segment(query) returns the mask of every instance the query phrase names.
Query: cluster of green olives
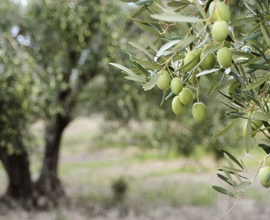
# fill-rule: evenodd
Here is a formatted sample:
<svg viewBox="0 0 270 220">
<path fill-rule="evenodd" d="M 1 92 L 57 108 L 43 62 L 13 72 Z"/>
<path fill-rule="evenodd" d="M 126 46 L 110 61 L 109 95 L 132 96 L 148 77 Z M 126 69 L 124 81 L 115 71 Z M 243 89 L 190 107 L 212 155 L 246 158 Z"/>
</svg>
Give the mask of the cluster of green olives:
<svg viewBox="0 0 270 220">
<path fill-rule="evenodd" d="M 213 53 L 207 53 L 202 49 L 196 49 L 187 53 L 183 60 L 183 71 L 188 72 L 192 70 L 200 63 L 199 69 L 203 70 L 210 70 L 214 68 L 217 61 L 220 66 L 225 69 L 229 68 L 232 63 L 232 56 L 231 52 L 227 46 L 228 45 L 225 41 L 229 34 L 229 27 L 228 23 L 231 17 L 229 7 L 224 3 L 217 0 L 211 3 L 209 7 L 209 21 L 214 22 L 211 33 L 214 42 L 224 42 L 224 46 L 217 51 L 216 55 Z M 172 104 L 172 109 L 175 114 L 179 116 L 183 114 L 186 110 L 186 106 L 192 103 L 194 98 L 192 91 L 184 86 L 180 77 L 172 77 L 167 71 L 163 71 L 159 76 L 157 83 L 157 85 L 162 91 L 170 87 L 171 91 L 176 95 L 173 99 Z M 195 120 L 199 122 L 203 122 L 207 117 L 207 113 L 204 103 L 198 102 L 193 105 L 192 109 L 192 113 Z M 240 87 L 239 83 L 233 83 L 228 90 L 229 94 L 235 92 L 236 88 Z M 195 85 L 197 84 L 198 80 L 194 74 L 191 74 L 189 80 L 190 84 Z"/>
<path fill-rule="evenodd" d="M 163 71 L 159 76 L 157 83 L 158 89 L 159 87 L 162 91 L 170 87 L 171 91 L 175 94 L 175 96 L 172 101 L 172 111 L 178 116 L 180 116 L 184 114 L 186 110 L 187 105 L 191 104 L 193 101 L 194 97 L 192 92 L 189 88 L 185 87 L 184 86 L 182 80 L 178 77 L 171 78 L 170 74 L 166 71 Z M 198 122 L 202 122 L 206 120 L 207 116 L 207 111 L 205 105 L 201 102 L 197 102 L 193 105 L 192 110 L 192 114 L 194 119 Z"/>
<path fill-rule="evenodd" d="M 211 20 L 215 22 L 214 23 L 212 27 L 211 35 L 212 33 L 212 39 L 217 42 L 221 42 L 225 40 L 229 34 L 229 27 L 228 22 L 230 21 L 230 17 L 231 17 L 229 8 L 226 4 L 219 1 L 214 1 L 210 4 L 209 8 L 209 12 Z M 230 66 L 232 62 L 232 56 L 230 50 L 226 47 L 222 47 L 224 48 L 219 49 L 217 53 L 217 60 L 220 65 L 221 66 L 226 69 L 226 68 L 231 67 Z"/>
<path fill-rule="evenodd" d="M 189 71 L 191 70 L 201 61 L 200 67 L 204 70 L 209 70 L 214 68 L 216 61 L 215 57 L 213 53 L 207 54 L 209 55 L 204 54 L 204 50 L 203 52 L 202 49 L 198 49 L 194 51 L 191 51 L 185 55 L 184 61 L 185 71 Z"/>
<path fill-rule="evenodd" d="M 214 24 L 212 28 L 212 37 L 214 41 L 220 42 L 224 41 L 227 37 L 229 33 L 229 28 L 228 23 L 230 20 L 230 11 L 227 5 L 226 4 L 219 1 L 214 1 L 210 4 L 209 9 L 209 13 L 212 20 L 213 22 L 214 20 Z"/>
<path fill-rule="evenodd" d="M 200 66 L 202 70 L 209 70 L 213 69 L 217 60 L 220 66 L 226 69 L 230 67 L 232 63 L 232 57 L 229 47 L 225 46 L 221 48 L 217 51 L 216 59 L 214 54 L 212 53 L 206 55 L 202 49 L 198 49 L 190 52 L 185 55 L 184 62 L 185 70 L 188 71 L 192 70 L 200 61 L 202 61 Z M 211 33 L 212 35 L 212 39 L 216 42 L 224 42 L 229 34 L 229 27 L 228 23 L 230 20 L 230 12 L 229 8 L 226 4 L 219 1 L 214 1 L 210 4 L 209 9 L 210 19 L 214 22 Z"/>
</svg>

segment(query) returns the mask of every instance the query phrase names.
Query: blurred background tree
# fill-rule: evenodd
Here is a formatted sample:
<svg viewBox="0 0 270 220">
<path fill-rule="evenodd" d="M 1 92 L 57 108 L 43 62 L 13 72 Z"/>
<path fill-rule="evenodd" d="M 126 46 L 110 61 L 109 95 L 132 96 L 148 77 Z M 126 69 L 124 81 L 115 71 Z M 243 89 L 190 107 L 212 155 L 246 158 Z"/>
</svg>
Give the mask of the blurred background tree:
<svg viewBox="0 0 270 220">
<path fill-rule="evenodd" d="M 10 117 L 3 117 L 3 121 L 14 117 L 14 124 L 2 124 L 3 130 L 9 133 L 1 138 L 4 151 L 0 153 L 4 166 L 6 161 L 5 157 L 13 157 L 15 152 L 6 152 L 10 147 L 7 141 L 15 135 L 20 140 L 26 138 L 27 127 L 32 121 L 27 118 L 28 114 L 36 119 L 43 119 L 46 123 L 44 158 L 40 176 L 34 186 L 35 191 L 55 201 L 65 195 L 58 174 L 58 166 L 60 145 L 62 134 L 67 125 L 77 116 L 78 112 L 84 112 L 80 109 L 86 106 L 82 103 L 78 108 L 79 95 L 84 92 L 90 94 L 88 98 L 93 106 L 99 101 L 103 107 L 105 102 L 111 102 L 109 106 L 118 106 L 118 109 L 122 108 L 122 102 L 117 103 L 116 97 L 118 91 L 114 89 L 122 85 L 118 81 L 117 85 L 112 80 L 119 78 L 113 72 L 108 73 L 108 62 L 113 57 L 120 57 L 118 51 L 122 44 L 120 40 L 121 33 L 116 27 L 124 26 L 123 15 L 116 13 L 122 6 L 117 3 L 109 3 L 105 1 L 96 2 L 82 1 L 75 2 L 71 0 L 62 2 L 48 1 L 29 1 L 26 7 L 6 1 L 1 14 L 8 22 L 2 22 L 1 31 L 9 34 L 12 29 L 15 33 L 10 36 L 9 48 L 4 47 L 7 40 L 2 34 L 3 43 L 1 49 L 4 56 L 4 49 L 13 56 L 12 61 L 16 61 L 15 65 L 11 62 L 2 65 L 2 71 L 12 79 L 12 85 L 7 83 L 7 78 L 1 78 L 7 90 L 13 92 L 1 97 L 8 98 L 9 107 L 2 105 L 3 111 L 9 113 Z M 35 68 L 27 68 L 29 80 L 25 79 L 22 66 L 28 65 L 28 60 L 15 60 L 21 51 L 14 51 L 17 47 L 24 51 L 31 62 L 36 64 Z M 101 79 L 100 87 L 107 90 L 115 98 L 111 99 L 103 99 L 98 92 L 93 89 L 99 89 L 99 87 L 92 86 Z M 29 166 L 22 166 L 22 163 L 12 161 L 10 166 L 16 167 L 22 176 L 27 173 L 31 181 Z M 24 192 L 23 181 L 18 180 L 15 186 Z M 17 196 L 10 194 L 13 198 L 24 200 L 25 192 Z M 100 76 L 91 84 L 85 92 L 86 83 L 94 80 L 96 76 Z M 28 151 L 23 149 L 24 160 L 28 161 Z M 119 114 L 119 109 L 117 113 L 119 118 L 128 118 L 128 114 Z M 12 170 L 5 166 L 8 175 L 14 174 Z M 18 143 L 12 143 L 13 151 L 17 148 Z M 23 107 L 20 112 L 18 106 L 23 103 Z M 30 82 L 36 78 L 34 87 Z M 36 103 L 30 106 L 27 101 Z M 14 96 L 18 96 L 18 105 Z M 28 106 L 30 114 L 25 110 Z M 25 129 L 21 129 L 20 122 Z M 126 99 L 124 94 L 121 99 Z M 134 101 L 127 104 L 133 105 Z M 31 191 L 28 196 L 32 197 Z M 8 71 L 9 67 L 13 72 Z M 28 184 L 32 191 L 31 184 Z"/>
<path fill-rule="evenodd" d="M 58 174 L 62 134 L 71 121 L 81 115 L 90 115 L 94 113 L 101 113 L 105 115 L 107 120 L 118 120 L 118 125 L 114 129 L 104 127 L 109 142 L 110 133 L 114 133 L 122 126 L 131 126 L 129 122 L 133 119 L 143 124 L 148 122 L 152 123 L 152 128 L 136 131 L 132 130 L 133 138 L 142 148 L 156 148 L 176 151 L 181 155 L 188 156 L 192 154 L 197 146 L 204 146 L 206 150 L 216 152 L 219 156 L 217 148 L 232 145 L 233 139 L 216 142 L 209 141 L 209 134 L 221 126 L 225 119 L 224 109 L 214 110 L 209 109 L 213 116 L 207 122 L 207 126 L 203 127 L 189 120 L 190 114 L 180 120 L 173 115 L 169 105 L 160 108 L 160 91 L 156 89 L 144 93 L 137 82 L 130 83 L 120 74 L 118 70 L 109 66 L 109 62 L 128 62 L 134 48 L 129 46 L 128 42 L 141 37 L 142 30 L 131 22 L 127 21 L 127 17 L 134 12 L 134 8 L 120 3 L 101 0 L 97 2 L 84 0 L 75 1 L 71 0 L 59 1 L 47 0 L 29 1 L 25 7 L 12 1 L 6 0 L 1 4 L 0 13 L 2 18 L 0 22 L 1 37 L 0 46 L 1 51 L 0 58 L 1 87 L 0 108 L 3 113 L 0 117 L 0 158 L 10 179 L 5 201 L 11 198 L 21 202 L 28 207 L 40 204 L 39 196 L 47 197 L 47 205 L 57 204 L 59 199 L 66 196 Z M 36 146 L 29 132 L 29 126 L 41 118 L 46 124 L 44 139 L 44 156 L 39 177 L 36 182 L 31 176 L 28 157 Z"/>
<path fill-rule="evenodd" d="M 0 118 L 0 158 L 6 170 L 9 182 L 6 194 L 2 201 L 8 202 L 10 198 L 14 198 L 19 201 L 23 198 L 23 205 L 28 206 L 32 197 L 32 186 L 30 170 L 29 169 L 28 146 L 30 135 L 28 130 L 29 126 L 35 119 L 33 116 L 33 111 L 36 99 L 34 91 L 34 86 L 37 80 L 34 61 L 25 50 L 24 46 L 18 43 L 20 36 L 16 39 L 18 32 L 18 26 L 21 20 L 21 9 L 20 5 L 13 2 L 3 1 L 0 8 L 1 19 L 0 24 L 1 35 L 0 36 L 0 71 L 1 75 L 0 80 L 1 91 L 0 100 L 0 109 L 1 113 Z"/>
</svg>

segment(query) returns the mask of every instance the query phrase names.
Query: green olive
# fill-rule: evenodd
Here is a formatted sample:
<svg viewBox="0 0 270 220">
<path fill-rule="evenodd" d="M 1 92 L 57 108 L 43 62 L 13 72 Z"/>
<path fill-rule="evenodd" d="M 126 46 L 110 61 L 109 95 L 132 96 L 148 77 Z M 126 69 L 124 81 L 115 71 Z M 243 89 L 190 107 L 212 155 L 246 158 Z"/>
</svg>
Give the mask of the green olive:
<svg viewBox="0 0 270 220">
<path fill-rule="evenodd" d="M 229 8 L 227 5 L 219 1 L 214 1 L 210 4 L 209 9 L 209 13 L 213 20 L 215 21 L 222 20 L 228 22 L 230 21 L 231 15 Z"/>
<path fill-rule="evenodd" d="M 180 116 L 185 112 L 186 108 L 186 106 L 181 103 L 179 98 L 180 97 L 176 96 L 173 98 L 172 105 L 172 109 L 175 114 L 179 116 Z"/>
<path fill-rule="evenodd" d="M 177 95 L 181 92 L 183 88 L 183 84 L 181 79 L 176 77 L 172 79 L 170 84 L 172 92 Z"/>
<path fill-rule="evenodd" d="M 164 90 L 168 88 L 170 84 L 171 78 L 168 72 L 167 71 L 163 71 L 159 76 L 157 82 L 157 87 L 162 90 Z"/>
<path fill-rule="evenodd" d="M 217 53 L 217 60 L 220 65 L 221 66 L 226 69 L 227 68 L 231 66 L 232 60 L 232 56 L 230 50 L 226 47 L 222 47 L 224 48 L 219 49 Z"/>
<path fill-rule="evenodd" d="M 203 60 L 201 64 L 202 69 L 207 70 L 213 69 L 215 65 L 216 61 L 215 57 L 213 53 L 208 54 L 207 56 L 202 52 L 200 56 L 200 60 Z"/>
<path fill-rule="evenodd" d="M 219 42 L 224 41 L 227 37 L 229 33 L 229 28 L 227 22 L 220 20 L 222 21 L 216 21 L 213 26 L 212 29 L 211 33 L 212 35 L 213 40 Z"/>
<path fill-rule="evenodd" d="M 266 166 L 262 167 L 259 171 L 259 175 L 258 173 L 259 180 L 262 186 L 268 188 L 270 187 L 270 168 L 269 166 Z"/>
<path fill-rule="evenodd" d="M 183 88 L 181 92 L 179 94 L 179 96 L 178 94 L 180 100 L 182 104 L 187 105 L 191 103 L 192 103 L 193 99 L 193 95 L 192 91 L 188 88 Z"/>
<path fill-rule="evenodd" d="M 194 104 L 192 108 L 192 114 L 194 119 L 198 122 L 202 122 L 206 120 L 207 118 L 207 111 L 205 106 L 202 102 L 198 102 Z"/>
<path fill-rule="evenodd" d="M 184 59 L 184 65 L 188 64 L 185 68 L 186 71 L 189 71 L 193 69 L 198 63 L 199 62 L 197 58 L 196 59 L 197 54 L 194 52 L 191 52 L 187 53 L 187 54 Z"/>
</svg>

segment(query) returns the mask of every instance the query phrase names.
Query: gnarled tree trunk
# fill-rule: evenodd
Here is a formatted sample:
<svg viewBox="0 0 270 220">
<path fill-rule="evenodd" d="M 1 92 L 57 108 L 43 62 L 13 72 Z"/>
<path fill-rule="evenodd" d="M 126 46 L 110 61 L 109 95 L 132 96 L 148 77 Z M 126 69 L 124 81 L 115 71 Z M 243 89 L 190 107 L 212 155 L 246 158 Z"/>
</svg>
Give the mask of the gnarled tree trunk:
<svg viewBox="0 0 270 220">
<path fill-rule="evenodd" d="M 43 198 L 47 201 L 41 205 L 46 206 L 51 204 L 56 205 L 61 198 L 65 197 L 65 193 L 60 180 L 58 176 L 58 169 L 60 146 L 62 134 L 64 130 L 69 123 L 70 119 L 60 114 L 57 114 L 54 121 L 47 125 L 45 133 L 45 149 L 42 167 L 40 175 L 35 185 L 38 195 L 39 193 L 39 198 Z M 39 203 L 38 206 L 41 206 Z"/>
<path fill-rule="evenodd" d="M 31 176 L 29 167 L 29 163 L 28 154 L 23 144 L 20 142 L 20 146 L 16 146 L 21 150 L 18 154 L 12 153 L 14 154 L 8 154 L 8 151 L 6 147 L 0 147 L 0 159 L 3 164 L 8 177 L 8 186 L 6 194 L 1 198 L 1 202 L 7 203 L 5 205 L 11 206 L 18 203 L 25 208 L 29 208 L 33 206 L 33 185 L 31 180 Z"/>
</svg>

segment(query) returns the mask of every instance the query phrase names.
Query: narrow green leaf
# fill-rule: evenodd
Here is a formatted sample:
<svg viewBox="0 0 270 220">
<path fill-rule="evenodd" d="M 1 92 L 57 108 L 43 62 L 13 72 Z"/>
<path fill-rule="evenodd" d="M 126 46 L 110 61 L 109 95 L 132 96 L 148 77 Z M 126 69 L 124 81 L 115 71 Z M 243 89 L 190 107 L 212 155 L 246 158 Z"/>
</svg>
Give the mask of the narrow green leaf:
<svg viewBox="0 0 270 220">
<path fill-rule="evenodd" d="M 163 66 L 153 62 L 149 61 L 138 61 L 138 63 L 139 63 L 147 68 L 149 68 L 153 70 L 160 70 L 164 67 Z"/>
<path fill-rule="evenodd" d="M 166 98 L 170 91 L 171 91 L 170 88 L 167 88 L 163 93 L 162 99 L 160 105 L 161 107 L 163 105 L 166 100 Z"/>
<path fill-rule="evenodd" d="M 262 139 L 261 139 L 258 141 L 262 144 L 267 145 L 265 146 L 270 146 L 270 140 Z M 269 147 L 269 149 L 270 149 L 270 148 Z"/>
<path fill-rule="evenodd" d="M 170 7 L 178 7 L 185 6 L 190 4 L 190 2 L 188 1 L 184 2 L 186 1 L 172 1 L 174 2 L 169 2 L 166 4 Z"/>
<path fill-rule="evenodd" d="M 224 153 L 224 156 L 228 163 L 230 167 L 234 167 L 233 163 L 231 162 L 233 162 L 230 158 L 229 156 Z"/>
<path fill-rule="evenodd" d="M 144 5 L 150 3 L 151 3 L 155 0 L 142 0 L 137 2 L 136 1 L 136 5 Z"/>
<path fill-rule="evenodd" d="M 230 23 L 231 28 L 232 27 L 241 26 L 241 25 L 253 22 L 255 22 L 259 19 L 256 17 L 247 17 L 243 18 L 237 19 Z"/>
<path fill-rule="evenodd" d="M 251 182 L 249 181 L 244 181 L 240 183 L 235 187 L 235 191 L 238 192 L 243 192 L 250 186 Z"/>
<path fill-rule="evenodd" d="M 155 27 L 152 25 L 146 23 L 142 23 L 137 21 L 134 21 L 135 24 L 143 30 L 154 34 L 160 34 L 159 30 Z"/>
<path fill-rule="evenodd" d="M 217 75 L 213 75 L 215 76 L 213 77 L 211 83 L 207 92 L 207 96 L 209 96 L 216 86 L 216 81 Z"/>
<path fill-rule="evenodd" d="M 262 32 L 264 38 L 267 44 L 267 46 L 270 46 L 270 39 L 268 31 L 264 24 L 261 22 L 260 24 L 260 28 Z"/>
<path fill-rule="evenodd" d="M 228 180 L 228 178 L 221 174 L 217 174 L 218 177 L 230 185 L 233 186 L 232 183 L 231 184 Z"/>
<path fill-rule="evenodd" d="M 217 69 L 206 70 L 201 72 L 197 74 L 196 73 L 196 77 L 198 77 L 209 74 L 216 72 L 220 70 L 220 68 L 215 68 Z"/>
<path fill-rule="evenodd" d="M 146 91 L 151 90 L 156 84 L 159 76 L 160 75 L 156 74 L 152 77 L 151 77 L 150 81 L 143 85 L 143 89 Z"/>
<path fill-rule="evenodd" d="M 167 97 L 165 97 L 165 101 L 166 101 L 174 97 L 175 95 L 172 91 L 170 94 L 169 93 Z"/>
<path fill-rule="evenodd" d="M 219 49 L 223 46 L 223 43 L 221 42 L 213 44 L 212 44 L 205 49 L 203 53 L 206 55 L 215 51 Z"/>
<path fill-rule="evenodd" d="M 129 80 L 130 80 L 142 83 L 146 83 L 145 78 L 144 80 L 141 76 L 137 75 L 135 76 L 127 76 L 123 78 L 125 78 Z"/>
<path fill-rule="evenodd" d="M 216 87 L 215 86 L 215 90 L 220 90 L 227 87 L 237 81 L 234 79 L 228 79 L 230 80 L 226 80 L 222 83 Z"/>
<path fill-rule="evenodd" d="M 243 89 L 245 91 L 253 89 L 258 87 L 266 81 L 267 81 L 270 76 L 270 75 L 267 75 L 262 78 L 253 83 L 248 85 L 247 87 Z"/>
<path fill-rule="evenodd" d="M 254 55 L 248 52 L 234 51 L 230 52 L 233 54 L 231 55 L 234 55 L 246 58 L 251 59 L 255 56 Z"/>
<path fill-rule="evenodd" d="M 239 119 L 236 119 L 234 120 L 230 123 L 223 129 L 217 133 L 213 136 L 212 137 L 212 138 L 216 138 L 222 136 L 223 135 L 230 130 L 233 126 L 238 120 Z"/>
<path fill-rule="evenodd" d="M 143 6 L 139 8 L 140 9 L 136 11 L 131 17 L 131 18 L 135 18 L 142 14 L 146 9 L 146 8 L 147 7 Z"/>
<path fill-rule="evenodd" d="M 246 66 L 250 68 L 254 70 L 252 71 L 259 70 L 270 70 L 270 66 L 261 64 L 250 64 Z"/>
<path fill-rule="evenodd" d="M 163 55 L 165 51 L 166 51 L 170 48 L 177 44 L 177 42 L 178 44 L 180 40 L 174 40 L 170 41 L 162 46 L 157 53 L 156 56 L 159 57 Z"/>
<path fill-rule="evenodd" d="M 153 60 L 154 56 L 153 55 L 149 53 L 149 51 L 139 44 L 138 44 L 134 42 L 129 42 L 129 44 L 136 48 L 140 50 L 144 53 L 152 60 Z"/>
<path fill-rule="evenodd" d="M 235 173 L 236 171 L 236 173 L 241 172 L 242 172 L 244 171 L 236 168 L 235 168 L 227 166 L 222 165 L 221 167 L 220 165 L 220 169 Z"/>
<path fill-rule="evenodd" d="M 153 40 L 151 40 L 147 37 L 144 35 L 142 35 L 142 37 L 144 41 L 148 46 L 150 48 L 156 53 L 158 52 L 158 48 L 156 46 L 152 41 Z"/>
<path fill-rule="evenodd" d="M 185 48 L 190 44 L 198 38 L 195 36 L 189 36 L 179 42 L 177 44 L 174 49 L 174 51 L 180 51 Z"/>
<path fill-rule="evenodd" d="M 262 148 L 265 152 L 266 154 L 270 154 L 270 145 L 261 144 L 257 145 Z"/>
<path fill-rule="evenodd" d="M 221 187 L 217 186 L 213 186 L 211 187 L 220 193 L 223 194 L 233 197 L 235 196 L 229 191 Z"/>
<path fill-rule="evenodd" d="M 265 48 L 263 44 L 262 44 L 256 40 L 247 40 L 247 44 L 252 47 L 255 47 L 257 49 L 258 47 L 259 50 L 263 50 Z M 256 63 L 258 59 L 262 59 L 260 57 L 256 57 L 255 61 Z M 252 64 L 252 59 L 251 62 Z"/>
<path fill-rule="evenodd" d="M 204 20 L 200 19 L 199 19 L 195 17 L 191 17 L 180 15 L 176 13 L 171 12 L 170 14 L 163 13 L 161 14 L 155 14 L 150 16 L 154 18 L 154 19 L 170 22 L 175 22 L 192 23 L 201 22 Z"/>
<path fill-rule="evenodd" d="M 261 36 L 262 34 L 262 32 L 260 31 L 257 32 L 244 39 L 244 42 L 246 42 L 250 40 L 254 40 Z"/>
<path fill-rule="evenodd" d="M 246 134 L 245 139 L 246 147 L 246 151 L 248 154 L 251 148 L 251 140 L 252 136 L 251 131 L 252 133 L 252 128 L 251 124 L 252 124 L 250 119 L 248 119 L 246 127 Z"/>
<path fill-rule="evenodd" d="M 233 180 L 231 176 L 231 173 L 233 174 L 233 172 L 228 172 L 230 171 L 219 169 L 219 171 L 221 171 L 225 174 L 228 179 L 228 182 L 231 183 L 231 184 L 234 188 L 237 184 L 236 181 Z"/>
<path fill-rule="evenodd" d="M 205 19 L 206 17 L 206 15 L 201 5 L 197 0 L 193 0 L 193 2 L 195 5 L 201 16 L 202 17 Z"/>
<path fill-rule="evenodd" d="M 255 16 L 257 16 L 257 12 L 256 14 L 253 9 L 250 7 L 246 1 L 243 1 L 244 4 L 247 9 Z"/>
<path fill-rule="evenodd" d="M 150 72 L 139 63 L 135 61 L 132 63 L 142 72 L 140 73 L 144 73 L 146 76 L 146 78 L 148 78 L 150 74 Z"/>
<path fill-rule="evenodd" d="M 136 74 L 131 70 L 120 64 L 114 63 L 110 63 L 110 65 L 114 66 L 120 69 L 126 73 L 127 74 L 132 76 L 136 76 Z"/>
<path fill-rule="evenodd" d="M 252 115 L 252 119 L 258 120 L 267 121 L 270 119 L 268 117 L 265 113 L 257 111 L 255 112 L 253 112 Z"/>
<path fill-rule="evenodd" d="M 241 168 L 244 170 L 244 168 L 240 162 L 231 154 L 223 149 L 220 149 L 220 151 L 227 155 L 230 159 L 234 162 Z"/>
</svg>

